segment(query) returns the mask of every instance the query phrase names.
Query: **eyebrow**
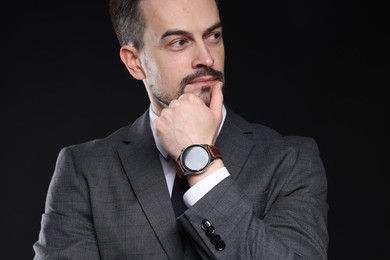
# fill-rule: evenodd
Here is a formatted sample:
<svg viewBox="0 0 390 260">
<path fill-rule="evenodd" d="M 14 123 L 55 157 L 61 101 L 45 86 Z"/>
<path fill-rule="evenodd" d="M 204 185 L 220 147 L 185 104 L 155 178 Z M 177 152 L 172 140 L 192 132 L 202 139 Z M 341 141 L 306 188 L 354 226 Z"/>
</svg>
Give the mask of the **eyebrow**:
<svg viewBox="0 0 390 260">
<path fill-rule="evenodd" d="M 181 30 L 167 30 L 163 35 L 162 33 L 161 40 L 167 37 L 174 35 L 191 35 L 193 34 L 187 31 Z M 217 23 L 213 25 L 206 29 L 205 34 L 206 34 L 218 28 L 222 28 L 222 22 L 217 22 Z"/>
</svg>

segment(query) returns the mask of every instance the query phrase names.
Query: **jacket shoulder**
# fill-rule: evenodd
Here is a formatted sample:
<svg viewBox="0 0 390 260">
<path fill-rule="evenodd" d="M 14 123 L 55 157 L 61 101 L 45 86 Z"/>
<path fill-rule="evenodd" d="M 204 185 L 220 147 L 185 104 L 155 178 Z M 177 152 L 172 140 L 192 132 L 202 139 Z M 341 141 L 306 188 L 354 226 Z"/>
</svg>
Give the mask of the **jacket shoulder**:
<svg viewBox="0 0 390 260">
<path fill-rule="evenodd" d="M 239 128 L 241 132 L 255 143 L 271 148 L 272 147 L 277 147 L 279 148 L 284 147 L 287 149 L 298 149 L 301 145 L 312 147 L 313 150 L 317 150 L 317 146 L 316 142 L 313 137 L 308 136 L 290 135 L 284 135 L 278 131 L 266 125 L 260 123 L 254 122 L 250 122 L 241 116 L 229 110 L 229 120 L 231 124 L 235 127 Z"/>
</svg>

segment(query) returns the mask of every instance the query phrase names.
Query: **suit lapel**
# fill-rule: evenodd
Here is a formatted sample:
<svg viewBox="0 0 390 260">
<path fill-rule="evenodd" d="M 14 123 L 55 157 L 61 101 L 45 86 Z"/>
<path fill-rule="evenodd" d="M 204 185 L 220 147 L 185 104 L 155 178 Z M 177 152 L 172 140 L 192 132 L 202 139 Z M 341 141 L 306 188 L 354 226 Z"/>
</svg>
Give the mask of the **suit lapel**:
<svg viewBox="0 0 390 260">
<path fill-rule="evenodd" d="M 227 114 L 225 119 L 224 124 L 219 135 L 217 139 L 216 145 L 222 153 L 224 163 L 230 174 L 236 180 L 249 156 L 253 148 L 254 144 L 250 139 L 252 135 L 252 130 L 247 122 L 243 120 L 237 115 L 229 109 L 227 107 Z"/>
<path fill-rule="evenodd" d="M 125 140 L 126 146 L 118 150 L 119 155 L 130 183 L 139 202 L 148 220 L 160 242 L 170 259 L 180 259 L 180 252 L 183 252 L 182 243 L 177 229 L 176 222 L 164 174 L 161 165 L 158 151 L 156 147 L 150 127 L 148 113 L 146 113 L 141 117 L 131 126 L 127 140 Z"/>
</svg>

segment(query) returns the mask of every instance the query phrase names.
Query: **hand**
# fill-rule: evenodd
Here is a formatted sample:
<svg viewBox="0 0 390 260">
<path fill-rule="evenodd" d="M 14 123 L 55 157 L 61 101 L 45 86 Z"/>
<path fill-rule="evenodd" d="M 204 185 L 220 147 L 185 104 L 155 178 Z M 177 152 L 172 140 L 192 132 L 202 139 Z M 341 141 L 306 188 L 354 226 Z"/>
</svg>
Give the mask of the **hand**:
<svg viewBox="0 0 390 260">
<path fill-rule="evenodd" d="M 193 94 L 188 93 L 181 96 L 176 100 L 173 100 L 168 107 L 162 110 L 160 116 L 155 122 L 157 133 L 163 146 L 171 157 L 176 160 L 180 154 L 182 149 L 192 144 L 214 144 L 216 140 L 218 132 L 222 119 L 223 94 L 222 93 L 222 82 L 219 82 L 213 86 L 211 95 L 210 106 L 208 108 L 201 99 Z"/>
</svg>

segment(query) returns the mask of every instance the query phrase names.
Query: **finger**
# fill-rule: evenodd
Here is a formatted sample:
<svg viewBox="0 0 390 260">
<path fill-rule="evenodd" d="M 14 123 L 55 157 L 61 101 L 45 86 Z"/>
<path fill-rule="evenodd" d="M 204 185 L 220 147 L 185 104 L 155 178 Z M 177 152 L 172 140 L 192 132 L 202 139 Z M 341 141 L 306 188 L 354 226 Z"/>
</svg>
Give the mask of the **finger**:
<svg viewBox="0 0 390 260">
<path fill-rule="evenodd" d="M 172 102 L 170 102 L 168 107 L 171 108 L 175 107 L 176 105 L 177 107 L 178 100 L 174 99 L 172 100 L 170 101 Z"/>
<path fill-rule="evenodd" d="M 223 98 L 222 89 L 223 83 L 221 82 L 219 82 L 213 87 L 212 92 L 210 104 L 210 109 L 213 113 L 213 114 L 219 118 L 221 117 L 222 113 Z"/>
<path fill-rule="evenodd" d="M 181 96 L 179 96 L 177 100 L 190 100 L 190 98 L 196 97 L 194 94 L 190 93 L 186 93 L 182 94 Z"/>
</svg>

